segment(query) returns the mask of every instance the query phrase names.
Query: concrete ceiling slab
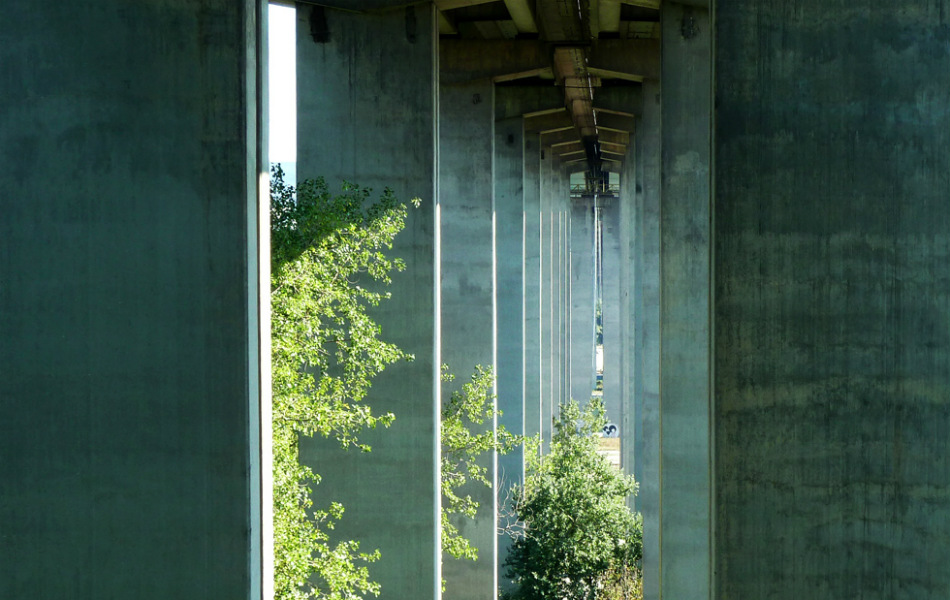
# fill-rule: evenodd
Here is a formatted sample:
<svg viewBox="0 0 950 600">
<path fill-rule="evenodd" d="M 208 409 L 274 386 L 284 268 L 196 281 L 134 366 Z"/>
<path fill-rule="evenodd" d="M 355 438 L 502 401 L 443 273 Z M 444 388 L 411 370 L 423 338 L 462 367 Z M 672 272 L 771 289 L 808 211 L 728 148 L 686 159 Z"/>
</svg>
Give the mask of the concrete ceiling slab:
<svg viewBox="0 0 950 600">
<path fill-rule="evenodd" d="M 489 3 L 497 0 L 435 0 L 435 4 L 438 9 L 443 11 Z"/>
<path fill-rule="evenodd" d="M 601 32 L 618 33 L 620 29 L 621 15 L 621 4 L 619 0 L 599 0 L 599 26 Z"/>
<path fill-rule="evenodd" d="M 534 3 L 529 3 L 528 0 L 504 0 L 506 6 L 518 31 L 522 33 L 538 33 L 538 28 L 536 19 L 532 5 Z"/>
<path fill-rule="evenodd" d="M 627 79 L 634 77 L 639 81 L 646 79 L 659 79 L 660 73 L 660 46 L 658 40 L 638 40 L 605 39 L 595 41 L 590 48 L 589 59 L 589 66 L 592 73 L 596 71 L 613 74 L 615 78 Z"/>
</svg>

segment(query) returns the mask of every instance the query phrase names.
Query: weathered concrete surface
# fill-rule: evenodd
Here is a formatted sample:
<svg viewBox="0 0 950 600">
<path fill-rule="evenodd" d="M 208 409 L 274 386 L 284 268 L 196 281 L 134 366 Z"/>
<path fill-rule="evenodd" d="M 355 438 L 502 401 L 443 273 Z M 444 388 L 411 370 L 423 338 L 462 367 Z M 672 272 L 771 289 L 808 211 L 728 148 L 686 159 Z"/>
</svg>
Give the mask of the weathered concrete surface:
<svg viewBox="0 0 950 600">
<path fill-rule="evenodd" d="M 560 377 L 559 386 L 559 403 L 567 402 L 570 398 L 571 390 L 571 372 L 570 367 L 571 345 L 571 233 L 570 225 L 571 221 L 571 200 L 569 192 L 570 186 L 569 174 L 562 165 L 556 180 L 556 186 L 564 190 L 558 199 L 559 213 L 560 242 L 559 247 L 560 296 L 557 314 L 559 320 L 561 368 L 559 373 Z"/>
<path fill-rule="evenodd" d="M 534 436 L 541 432 L 542 407 L 541 336 L 541 157 L 540 137 L 537 133 L 524 132 L 523 170 L 524 192 L 524 290 L 523 295 L 525 322 L 525 435 Z"/>
<path fill-rule="evenodd" d="M 950 331 L 947 324 L 950 287 L 950 2 L 903 2 L 898 8 L 864 0 L 840 4 L 807 0 L 790 7 L 769 2 L 720 2 L 716 10 L 716 308 L 717 598 L 933 599 L 950 597 L 950 394 Z"/>
<path fill-rule="evenodd" d="M 525 430 L 524 261 L 524 158 L 523 120 L 520 116 L 495 121 L 495 165 L 494 210 L 496 222 L 495 250 L 496 264 L 496 320 L 498 384 L 498 405 L 503 414 L 498 419 L 498 424 L 514 434 L 521 435 Z M 502 500 L 509 497 L 508 491 L 514 485 L 522 485 L 524 480 L 524 450 L 520 447 L 498 457 L 498 492 Z M 506 557 L 511 538 L 505 534 L 499 534 L 499 570 Z M 508 578 L 501 578 L 501 589 L 510 589 Z"/>
<path fill-rule="evenodd" d="M 609 423 L 622 427 L 624 418 L 622 391 L 621 365 L 623 354 L 621 347 L 621 283 L 620 279 L 621 241 L 620 203 L 619 198 L 603 197 L 599 199 L 601 219 L 601 236 L 603 247 L 602 264 L 602 317 L 604 353 L 603 360 L 603 398 Z"/>
<path fill-rule="evenodd" d="M 260 473 L 259 431 L 250 429 L 259 416 L 257 279 L 258 181 L 265 165 L 257 119 L 260 88 L 256 69 L 262 7 L 256 2 L 158 0 L 144 4 L 88 0 L 68 10 L 54 4 L 17 0 L 4 3 L 0 32 L 0 143 L 5 160 L 0 182 L 0 454 L 0 598 L 261 598 L 259 483 L 252 485 L 251 472 Z"/>
<path fill-rule="evenodd" d="M 443 402 L 469 378 L 477 365 L 494 367 L 494 250 L 492 237 L 493 219 L 493 85 L 489 79 L 461 84 L 440 84 L 439 109 L 439 194 L 441 245 L 441 360 L 456 377 L 455 383 L 443 383 Z M 443 576 L 446 582 L 444 597 L 448 599 L 480 599 L 494 597 L 497 587 L 496 550 L 495 489 L 478 484 L 465 489 L 480 505 L 475 519 L 460 518 L 454 523 L 478 551 L 478 561 L 461 560 L 443 554 Z M 495 483 L 494 456 L 484 456 L 482 465 L 488 469 L 488 479 Z M 494 421 L 488 421 L 484 427 L 494 428 Z"/>
<path fill-rule="evenodd" d="M 710 543 L 711 513 L 710 409 L 711 397 L 710 366 L 710 116 L 711 110 L 710 23 L 707 11 L 666 2 L 661 9 L 663 48 L 661 235 L 661 295 L 660 500 L 660 598 L 708 598 L 712 579 Z"/>
<path fill-rule="evenodd" d="M 407 270 L 392 277 L 392 298 L 373 311 L 384 337 L 416 356 L 413 363 L 390 366 L 375 382 L 368 401 L 376 410 L 394 412 L 397 420 L 389 430 L 368 431 L 361 438 L 372 445 L 373 453 L 341 452 L 335 443 L 318 440 L 301 442 L 301 457 L 324 477 L 314 494 L 317 502 L 341 501 L 347 511 L 337 530 L 341 537 L 360 540 L 365 551 L 379 548 L 383 557 L 370 567 L 372 577 L 382 585 L 381 599 L 438 598 L 440 585 L 439 560 L 438 412 L 439 400 L 436 315 L 436 257 L 438 234 L 435 212 L 437 90 L 436 19 L 431 6 L 411 8 L 414 35 L 408 35 L 406 10 L 364 14 L 326 10 L 331 41 L 319 45 L 310 37 L 307 6 L 298 8 L 297 63 L 298 123 L 298 177 L 325 176 L 331 186 L 338 186 L 343 179 L 380 191 L 388 185 L 404 201 L 418 195 L 423 201 L 420 209 L 411 209 L 406 228 L 396 239 L 393 254 L 406 260 Z"/>
<path fill-rule="evenodd" d="M 565 274 L 559 269 L 560 243 L 561 245 L 559 210 L 562 196 L 567 194 L 569 190 L 561 188 L 559 160 L 549 150 L 543 150 L 541 154 L 541 184 L 542 254 L 541 258 L 542 280 L 542 412 L 541 420 L 542 451 L 548 451 L 552 433 L 552 418 L 559 404 L 560 382 L 563 371 L 561 348 L 560 309 L 560 283 Z"/>
<path fill-rule="evenodd" d="M 537 75 L 544 71 L 551 72 L 551 63 L 549 53 L 539 40 L 479 40 L 445 39 L 440 41 L 440 63 L 441 81 L 449 83 L 471 81 L 481 79 L 508 80 Z"/>
<path fill-rule="evenodd" d="M 627 299 L 623 316 L 627 323 L 624 329 L 624 406 L 633 408 L 626 411 L 622 448 L 625 463 L 639 483 L 639 492 L 634 505 L 643 517 L 644 534 L 643 571 L 644 598 L 655 599 L 659 597 L 660 567 L 659 525 L 660 405 L 660 197 L 661 89 L 658 81 L 647 81 L 643 83 L 644 111 L 637 123 L 635 143 L 625 160 L 621 183 L 621 215 L 625 229 L 621 275 L 626 277 L 623 288 Z"/>
<path fill-rule="evenodd" d="M 583 404 L 589 400 L 594 386 L 594 318 L 595 314 L 594 297 L 594 223 L 593 197 L 584 197 L 571 199 L 570 216 L 570 306 L 569 310 L 570 326 L 569 368 L 570 380 L 570 397 Z"/>
</svg>

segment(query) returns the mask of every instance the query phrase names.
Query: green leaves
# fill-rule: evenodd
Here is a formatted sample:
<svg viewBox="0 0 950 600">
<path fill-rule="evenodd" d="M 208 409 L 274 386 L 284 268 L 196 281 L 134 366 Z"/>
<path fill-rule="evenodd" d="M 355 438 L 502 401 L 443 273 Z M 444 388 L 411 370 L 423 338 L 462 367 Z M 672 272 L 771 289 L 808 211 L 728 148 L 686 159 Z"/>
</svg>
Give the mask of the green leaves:
<svg viewBox="0 0 950 600">
<path fill-rule="evenodd" d="M 390 413 L 377 415 L 363 402 L 375 376 L 392 363 L 413 358 L 395 346 L 380 340 L 380 328 L 370 316 L 370 309 L 389 297 L 385 290 L 392 272 L 404 269 L 403 262 L 386 257 L 396 234 L 403 229 L 408 210 L 387 188 L 376 202 L 369 201 L 370 191 L 346 183 L 341 194 L 330 194 L 324 179 L 304 180 L 296 190 L 284 184 L 279 165 L 272 172 L 271 202 L 272 279 L 271 283 L 275 558 L 275 594 L 278 599 L 317 598 L 331 600 L 352 600 L 380 592 L 378 584 L 371 582 L 366 564 L 378 560 L 378 552 L 362 553 L 356 540 L 332 541 L 328 533 L 343 516 L 343 507 L 335 503 L 324 509 L 313 508 L 311 494 L 320 477 L 298 461 L 298 436 L 334 436 L 343 448 L 356 447 L 368 452 L 369 447 L 359 443 L 358 432 L 367 427 L 388 426 L 395 417 Z"/>
<path fill-rule="evenodd" d="M 448 402 L 444 403 L 441 414 L 441 479 L 442 507 L 441 511 L 442 551 L 456 558 L 477 560 L 477 551 L 452 522 L 454 514 L 474 519 L 479 505 L 469 494 L 461 494 L 460 490 L 472 483 L 491 487 L 482 458 L 493 452 L 505 454 L 525 441 L 524 437 L 512 434 L 503 427 L 485 427 L 485 421 L 493 422 L 501 413 L 495 408 L 494 377 L 492 369 L 477 365 L 469 381 L 452 393 Z M 442 379 L 445 384 L 454 380 L 447 366 L 442 365 Z"/>
<path fill-rule="evenodd" d="M 639 515 L 632 514 L 626 504 L 627 496 L 636 493 L 637 485 L 632 476 L 624 475 L 598 453 L 598 433 L 605 422 L 603 406 L 599 399 L 593 398 L 582 411 L 575 400 L 562 405 L 548 456 L 530 458 L 524 488 L 516 490 L 515 510 L 522 527 L 513 535 L 514 541 L 506 563 L 508 573 L 519 585 L 515 598 L 526 600 L 546 600 L 552 598 L 584 599 L 598 597 L 598 592 L 618 572 L 640 563 L 642 550 L 642 525 Z"/>
</svg>

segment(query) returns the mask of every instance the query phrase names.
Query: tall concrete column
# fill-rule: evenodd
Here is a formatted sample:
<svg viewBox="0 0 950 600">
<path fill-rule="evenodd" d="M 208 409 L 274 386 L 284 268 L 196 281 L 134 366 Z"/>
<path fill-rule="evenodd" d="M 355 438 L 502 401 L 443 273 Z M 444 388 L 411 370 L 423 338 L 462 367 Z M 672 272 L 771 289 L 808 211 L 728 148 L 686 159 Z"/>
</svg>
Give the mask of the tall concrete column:
<svg viewBox="0 0 950 600">
<path fill-rule="evenodd" d="M 525 354 L 524 331 L 524 199 L 523 120 L 520 116 L 495 121 L 495 203 L 494 208 L 496 223 L 495 249 L 496 267 L 496 322 L 499 407 L 503 414 L 498 420 L 509 432 L 520 435 L 525 432 L 525 381 L 524 368 Z M 524 449 L 519 447 L 504 455 L 498 457 L 498 494 L 504 500 L 513 485 L 521 485 L 524 480 Z M 511 541 L 507 534 L 500 534 L 499 569 L 504 572 L 503 564 Z M 502 577 L 500 589 L 510 589 L 509 579 Z M 512 508 L 508 506 L 500 509 L 506 514 Z"/>
<path fill-rule="evenodd" d="M 624 417 L 621 369 L 623 354 L 621 339 L 621 289 L 620 272 L 621 250 L 621 228 L 619 198 L 608 197 L 600 198 L 603 279 L 602 283 L 602 316 L 604 359 L 603 370 L 603 396 L 608 422 L 622 428 Z M 629 471 L 628 467 L 621 459 L 624 469 Z M 623 436 L 623 428 L 619 432 Z"/>
<path fill-rule="evenodd" d="M 495 164 L 494 211 L 496 223 L 495 247 L 496 269 L 496 322 L 499 408 L 504 412 L 499 420 L 511 433 L 520 434 L 524 431 L 524 358 L 524 177 L 522 117 L 514 117 L 497 121 L 495 127 Z M 499 458 L 500 480 L 501 490 L 523 481 L 523 453 L 516 451 Z"/>
<path fill-rule="evenodd" d="M 582 404 L 588 401 L 594 388 L 594 330 L 595 326 L 594 267 L 594 214 L 593 197 L 572 198 L 570 213 L 570 243 L 571 247 L 570 274 L 570 396 Z"/>
<path fill-rule="evenodd" d="M 380 549 L 381 559 L 370 566 L 371 577 L 382 585 L 382 599 L 437 598 L 440 593 L 439 483 L 438 460 L 439 363 L 437 317 L 438 224 L 436 220 L 437 76 L 437 37 L 434 7 L 422 6 L 368 13 L 325 9 L 328 42 L 316 43 L 310 31 L 310 11 L 323 9 L 298 4 L 297 67 L 298 117 L 298 177 L 325 176 L 332 189 L 346 180 L 380 192 L 388 185 L 403 201 L 415 196 L 422 198 L 422 208 L 410 209 L 406 229 L 397 236 L 392 254 L 405 260 L 407 270 L 392 276 L 392 298 L 373 311 L 384 337 L 416 357 L 412 363 L 391 365 L 374 383 L 367 402 L 379 411 L 394 411 L 397 420 L 390 428 L 364 432 L 360 439 L 373 447 L 372 453 L 344 452 L 329 440 L 302 440 L 300 457 L 323 477 L 313 493 L 318 504 L 340 501 L 347 512 L 335 531 L 343 538 L 360 540 L 363 550 Z"/>
<path fill-rule="evenodd" d="M 950 596 L 950 393 L 950 204 L 950 51 L 950 1 L 904 3 L 898 11 L 864 0 L 844 5 L 805 1 L 791 13 L 775 13 L 761 2 L 721 2 L 716 11 L 715 239 L 717 575 L 716 598 L 908 598 L 931 600 Z M 799 18 L 817 12 L 821 19 Z"/>
<path fill-rule="evenodd" d="M 559 280 L 560 292 L 558 316 L 559 322 L 560 341 L 559 350 L 560 358 L 559 403 L 567 402 L 571 396 L 571 369 L 570 365 L 571 349 L 571 279 L 572 275 L 571 252 L 571 206 L 569 173 L 562 166 L 557 181 L 557 185 L 562 191 L 558 200 L 560 228 L 560 240 L 559 244 L 560 258 L 560 264 L 559 271 L 561 275 Z"/>
<path fill-rule="evenodd" d="M 267 236 L 260 229 L 266 169 L 262 76 L 264 3 L 161 0 L 140 4 L 90 0 L 77 7 L 16 0 L 4 3 L 0 29 L 0 143 L 6 162 L 0 177 L 0 497 L 0 598 L 260 599 L 268 594 L 265 579 L 269 501 L 264 495 L 270 466 L 261 430 L 269 431 L 266 370 L 268 321 L 260 306 L 262 280 L 266 307 Z"/>
<path fill-rule="evenodd" d="M 662 77 L 661 300 L 660 501 L 660 598 L 709 598 L 712 573 L 710 540 L 711 522 L 710 379 L 710 193 L 709 182 L 711 47 L 710 19 L 705 9 L 667 2 L 662 5 Z"/>
<path fill-rule="evenodd" d="M 560 376 L 559 331 L 557 317 L 560 273 L 558 260 L 559 254 L 559 221 L 557 200 L 559 191 L 557 180 L 559 169 L 559 160 L 547 149 L 543 149 L 541 155 L 541 182 L 542 254 L 541 259 L 542 281 L 542 373 L 541 378 L 542 400 L 541 433 L 543 442 L 542 451 L 548 450 L 552 432 L 552 418 L 558 402 L 558 380 Z"/>
<path fill-rule="evenodd" d="M 535 132 L 524 132 L 524 196 L 524 283 L 525 345 L 525 434 L 531 436 L 539 434 L 542 429 L 542 383 L 541 360 L 542 348 L 541 319 L 541 160 L 540 135 Z"/>
<path fill-rule="evenodd" d="M 454 383 L 443 383 L 443 403 L 468 380 L 477 365 L 494 368 L 494 250 L 492 237 L 493 219 L 493 83 L 488 79 L 462 83 L 447 83 L 444 78 L 440 86 L 439 109 L 439 210 L 441 225 L 441 360 L 456 377 Z M 494 456 L 485 456 L 483 464 L 493 485 L 491 489 L 477 483 L 464 490 L 480 504 L 475 519 L 459 518 L 454 524 L 478 551 L 478 561 L 472 561 L 443 556 L 443 577 L 446 582 L 444 597 L 459 600 L 492 598 L 497 591 L 496 498 Z M 492 428 L 494 424 L 489 420 L 484 427 Z"/>
<path fill-rule="evenodd" d="M 624 463 L 639 483 L 639 493 L 633 504 L 643 517 L 643 575 L 644 597 L 653 600 L 659 598 L 660 583 L 659 506 L 660 422 L 659 417 L 660 367 L 660 164 L 661 110 L 660 83 L 654 79 L 643 82 L 643 113 L 637 121 L 634 142 L 628 149 L 621 178 L 620 207 L 623 234 L 621 275 L 623 282 L 622 330 L 624 418 L 621 448 Z"/>
</svg>

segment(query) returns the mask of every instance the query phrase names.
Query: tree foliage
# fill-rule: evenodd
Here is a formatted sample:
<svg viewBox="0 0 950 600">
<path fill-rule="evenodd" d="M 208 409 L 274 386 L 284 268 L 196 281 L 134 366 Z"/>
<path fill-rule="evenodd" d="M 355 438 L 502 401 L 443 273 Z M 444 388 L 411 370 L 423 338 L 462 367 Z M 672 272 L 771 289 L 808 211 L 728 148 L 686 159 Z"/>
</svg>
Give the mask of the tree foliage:
<svg viewBox="0 0 950 600">
<path fill-rule="evenodd" d="M 505 454 L 524 442 L 524 437 L 511 434 L 503 426 L 484 427 L 486 421 L 493 421 L 502 413 L 495 408 L 494 379 L 493 369 L 477 365 L 471 379 L 453 393 L 441 410 L 441 484 L 442 502 L 441 513 L 442 551 L 453 557 L 476 560 L 478 556 L 477 550 L 460 532 L 453 520 L 458 516 L 474 519 L 480 503 L 462 490 L 470 484 L 482 485 L 491 488 L 492 484 L 488 478 L 484 458 L 494 452 Z M 442 365 L 443 382 L 451 382 L 455 378 L 448 372 L 448 366 Z"/>
<path fill-rule="evenodd" d="M 605 596 L 603 592 L 613 577 L 631 567 L 638 568 L 642 550 L 642 524 L 639 516 L 630 511 L 626 503 L 628 496 L 636 493 L 637 485 L 632 476 L 623 474 L 598 452 L 598 433 L 606 422 L 602 402 L 594 397 L 582 411 L 575 400 L 562 405 L 548 456 L 529 459 L 528 472 L 524 487 L 515 491 L 515 511 L 521 525 L 512 532 L 514 540 L 505 565 L 518 587 L 511 597 L 521 600 L 586 600 Z"/>
<path fill-rule="evenodd" d="M 390 363 L 412 358 L 397 347 L 380 339 L 380 330 L 367 311 L 389 296 L 384 290 L 392 272 L 404 269 L 403 262 L 386 256 L 396 234 L 403 229 L 408 210 L 387 188 L 376 202 L 369 202 L 370 191 L 345 183 L 341 194 L 330 194 L 324 179 L 306 180 L 295 189 L 285 184 L 279 165 L 272 172 L 271 199 L 272 280 L 271 284 L 273 409 L 275 584 L 277 599 L 320 598 L 330 600 L 350 600 L 379 592 L 379 585 L 370 580 L 366 564 L 378 559 L 378 552 L 362 552 L 355 540 L 332 541 L 329 533 L 344 513 L 338 502 L 314 508 L 311 487 L 319 482 L 319 475 L 298 461 L 299 436 L 335 437 L 344 448 L 352 446 L 370 450 L 357 439 L 360 429 L 390 425 L 393 414 L 376 415 L 363 401 L 374 377 Z"/>
</svg>

